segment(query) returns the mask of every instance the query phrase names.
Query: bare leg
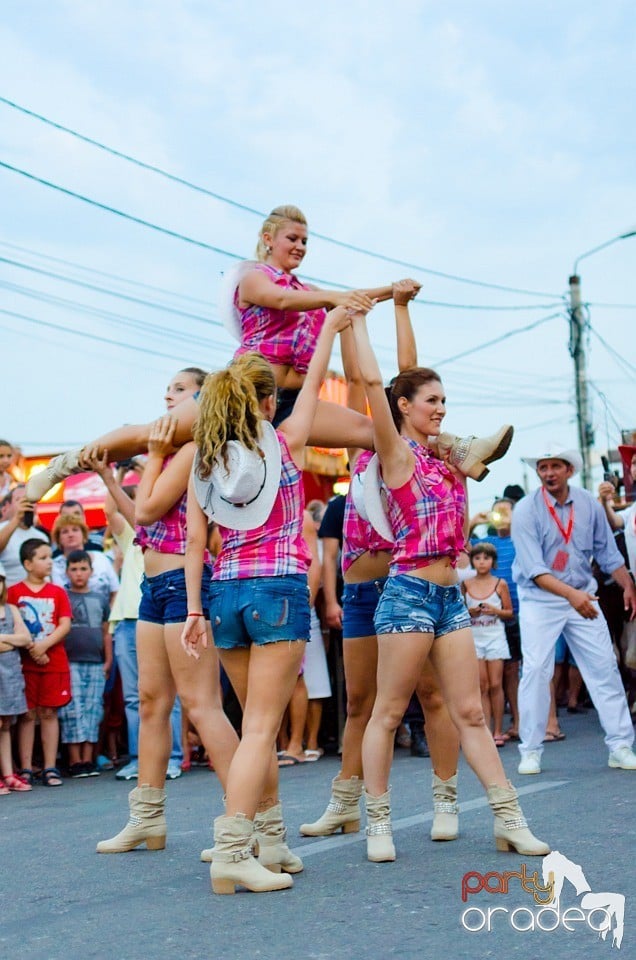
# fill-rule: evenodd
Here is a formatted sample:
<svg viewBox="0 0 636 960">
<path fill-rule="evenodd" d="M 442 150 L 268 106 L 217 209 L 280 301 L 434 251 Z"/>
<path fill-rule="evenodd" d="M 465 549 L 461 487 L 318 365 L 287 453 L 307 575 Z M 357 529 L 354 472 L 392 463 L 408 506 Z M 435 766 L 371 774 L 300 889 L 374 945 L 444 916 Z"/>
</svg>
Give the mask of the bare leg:
<svg viewBox="0 0 636 960">
<path fill-rule="evenodd" d="M 98 455 L 106 449 L 112 461 L 125 459 L 146 452 L 151 424 L 143 425 L 126 425 L 118 428 L 86 444 L 83 449 L 83 454 L 90 452 Z M 192 397 L 188 397 L 175 406 L 171 412 L 171 416 L 178 421 L 174 441 L 176 446 L 180 446 L 192 439 L 192 429 L 198 413 L 198 404 Z"/>
<path fill-rule="evenodd" d="M 21 769 L 32 770 L 33 756 L 33 751 L 35 736 L 35 731 L 36 709 L 29 711 L 20 718 L 18 729 L 18 743 Z"/>
<path fill-rule="evenodd" d="M 164 641 L 164 626 L 140 620 L 137 624 L 137 651 L 139 671 L 139 769 L 138 784 L 163 789 L 172 745 L 170 715 L 174 702 L 176 690 Z"/>
<path fill-rule="evenodd" d="M 322 699 L 309 699 L 307 706 L 307 714 L 305 730 L 306 736 L 306 748 L 309 750 L 318 750 L 318 736 L 322 718 L 323 704 Z"/>
<path fill-rule="evenodd" d="M 307 445 L 337 448 L 355 447 L 373 450 L 373 428 L 371 419 L 357 412 L 333 403 L 325 401 L 319 401 Z"/>
<path fill-rule="evenodd" d="M 415 686 L 415 679 L 421 674 L 433 640 L 433 634 L 400 633 L 378 636 L 377 696 L 363 739 L 362 754 L 366 790 L 373 796 L 381 796 L 388 790 L 390 770 L 392 764 L 395 732 L 400 724 Z"/>
<path fill-rule="evenodd" d="M 285 752 L 299 760 L 304 762 L 303 738 L 307 716 L 308 700 L 306 683 L 303 676 L 298 676 L 288 707 L 289 715 L 289 740 Z"/>
<path fill-rule="evenodd" d="M 197 662 L 187 655 L 181 645 L 180 639 L 183 624 L 169 624 L 164 627 L 164 638 L 171 672 L 184 712 L 191 720 L 212 763 L 222 785 L 225 790 L 229 767 L 239 742 L 238 737 L 223 710 L 218 655 L 213 643 L 209 623 L 206 623 L 209 636 L 208 646 L 200 651 L 200 658 Z"/>
<path fill-rule="evenodd" d="M 488 694 L 491 707 L 493 722 L 493 737 L 499 739 L 503 736 L 503 722 L 504 700 L 503 687 L 502 683 L 503 677 L 503 660 L 499 659 L 498 660 L 486 661 L 488 677 L 489 689 Z"/>
<path fill-rule="evenodd" d="M 570 665 L 568 669 L 568 708 L 572 709 L 577 707 L 580 693 L 582 687 L 583 681 L 580 671 L 575 665 Z"/>
<path fill-rule="evenodd" d="M 43 752 L 44 764 L 44 768 L 56 767 L 57 761 L 57 754 L 59 743 L 59 726 L 57 708 L 45 708 L 43 707 L 39 709 L 40 721 L 40 730 Z"/>
<path fill-rule="evenodd" d="M 4 718 L 0 718 L 0 777 L 10 776 L 13 772 L 13 761 L 12 756 L 10 727 L 9 720 Z"/>
<path fill-rule="evenodd" d="M 427 741 L 431 757 L 433 771 L 441 779 L 445 781 L 454 776 L 457 771 L 460 745 L 458 731 L 452 722 L 442 695 L 436 673 L 429 659 L 426 663 L 416 689 L 425 717 L 425 725 Z"/>
<path fill-rule="evenodd" d="M 467 761 L 486 789 L 495 785 L 508 789 L 508 781 L 492 737 L 485 723 L 480 699 L 478 667 L 472 635 L 470 629 L 461 629 L 436 639 L 431 649 L 431 659 L 439 678 L 442 692 L 451 717 L 459 732 L 461 746 Z"/>
<path fill-rule="evenodd" d="M 362 778 L 362 744 L 365 731 L 372 712 L 376 694 L 377 650 L 377 640 L 375 636 L 347 639 L 343 642 L 344 668 L 347 696 L 347 713 L 342 742 L 342 766 L 337 779 Z"/>
<path fill-rule="evenodd" d="M 546 728 L 546 733 L 550 733 L 556 735 L 560 734 L 560 729 L 558 719 L 555 692 L 555 684 L 553 679 L 550 683 L 550 702 L 549 713 Z"/>
<path fill-rule="evenodd" d="M 511 722 L 511 726 L 507 732 L 518 735 L 518 723 L 519 719 L 518 708 L 519 667 L 519 661 L 511 660 L 506 660 L 504 664 L 504 691 L 510 706 Z"/>
<path fill-rule="evenodd" d="M 479 672 L 480 690 L 482 705 L 486 726 L 490 729 L 491 723 L 491 707 L 489 695 L 489 686 L 487 665 L 485 660 L 479 659 L 478 662 Z"/>
<path fill-rule="evenodd" d="M 239 682 L 245 678 L 245 660 L 247 656 L 247 690 L 243 718 L 243 734 L 228 773 L 226 810 L 229 817 L 243 812 L 249 819 L 253 818 L 267 788 L 275 740 L 284 710 L 292 695 L 304 653 L 305 642 L 253 645 L 249 650 L 220 651 L 221 660 L 233 686 L 235 674 Z M 236 696 L 241 696 L 235 685 Z"/>
</svg>

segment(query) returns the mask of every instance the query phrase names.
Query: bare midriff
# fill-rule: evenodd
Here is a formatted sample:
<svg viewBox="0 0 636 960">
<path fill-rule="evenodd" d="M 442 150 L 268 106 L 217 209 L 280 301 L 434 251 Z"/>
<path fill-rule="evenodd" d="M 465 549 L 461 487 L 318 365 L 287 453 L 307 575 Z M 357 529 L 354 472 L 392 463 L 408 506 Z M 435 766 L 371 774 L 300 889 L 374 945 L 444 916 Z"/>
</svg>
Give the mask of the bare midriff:
<svg viewBox="0 0 636 960">
<path fill-rule="evenodd" d="M 289 389 L 294 390 L 301 389 L 305 379 L 305 374 L 298 373 L 291 365 L 281 364 L 271 364 L 276 384 L 279 389 Z"/>
<path fill-rule="evenodd" d="M 452 566 L 450 557 L 443 557 L 434 561 L 430 564 L 404 572 L 411 576 L 426 580 L 441 586 L 449 586 L 458 583 L 458 577 L 456 568 Z"/>
<path fill-rule="evenodd" d="M 355 584 L 383 578 L 387 577 L 389 572 L 389 565 L 392 554 L 388 551 L 379 551 L 375 553 L 366 552 L 359 556 L 349 567 L 343 577 L 345 583 Z"/>
<path fill-rule="evenodd" d="M 147 576 L 152 577 L 174 569 L 179 569 L 185 567 L 185 556 L 178 554 L 162 553 L 148 547 L 144 552 L 144 571 Z"/>
</svg>

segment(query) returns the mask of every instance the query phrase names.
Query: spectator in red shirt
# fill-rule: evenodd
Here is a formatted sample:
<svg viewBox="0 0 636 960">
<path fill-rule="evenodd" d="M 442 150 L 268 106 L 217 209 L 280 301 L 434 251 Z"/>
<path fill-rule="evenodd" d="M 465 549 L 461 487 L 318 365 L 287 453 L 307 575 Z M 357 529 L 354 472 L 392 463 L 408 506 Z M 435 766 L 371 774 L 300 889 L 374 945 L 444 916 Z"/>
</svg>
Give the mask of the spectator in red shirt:
<svg viewBox="0 0 636 960">
<path fill-rule="evenodd" d="M 64 639 L 71 629 L 71 609 L 68 597 L 64 589 L 48 582 L 52 567 L 51 546 L 37 539 L 29 539 L 20 546 L 20 559 L 26 571 L 26 578 L 8 590 L 8 602 L 17 606 L 34 642 L 22 658 L 28 711 L 20 720 L 18 735 L 21 769 L 19 774 L 31 784 L 33 780 L 32 761 L 36 719 L 39 718 L 44 762 L 42 781 L 45 786 L 61 786 L 62 781 L 56 762 L 59 740 L 58 708 L 67 704 L 71 699 L 70 669 L 64 646 Z"/>
</svg>

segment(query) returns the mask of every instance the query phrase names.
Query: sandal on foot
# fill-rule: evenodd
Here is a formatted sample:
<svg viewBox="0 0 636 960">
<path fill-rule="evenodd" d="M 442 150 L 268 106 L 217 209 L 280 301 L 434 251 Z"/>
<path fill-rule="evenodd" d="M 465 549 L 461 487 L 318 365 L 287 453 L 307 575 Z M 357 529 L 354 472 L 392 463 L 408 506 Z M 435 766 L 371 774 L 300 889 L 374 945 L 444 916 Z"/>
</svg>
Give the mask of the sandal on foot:
<svg viewBox="0 0 636 960">
<path fill-rule="evenodd" d="M 292 755 L 283 752 L 278 754 L 278 768 L 293 766 L 298 765 L 304 762 Z"/>
<path fill-rule="evenodd" d="M 562 741 L 566 739 L 566 735 L 560 731 L 557 733 L 547 731 L 543 740 L 544 743 L 558 742 Z"/>
<path fill-rule="evenodd" d="M 32 785 L 25 780 L 22 776 L 12 773 L 4 777 L 4 784 L 8 787 L 10 791 L 21 792 L 26 792 L 32 790 Z"/>
<path fill-rule="evenodd" d="M 495 744 L 498 749 L 503 748 L 506 744 L 506 739 L 502 736 L 498 736 L 493 738 Z"/>
<path fill-rule="evenodd" d="M 10 791 L 2 779 L 0 779 L 0 795 L 9 795 Z"/>
<path fill-rule="evenodd" d="M 41 776 L 42 782 L 43 785 L 49 787 L 58 787 L 64 784 L 63 783 L 60 772 L 56 767 L 43 769 Z"/>
<path fill-rule="evenodd" d="M 34 773 L 32 769 L 25 768 L 19 770 L 18 774 L 23 781 L 32 786 L 34 782 L 35 777 Z"/>
</svg>

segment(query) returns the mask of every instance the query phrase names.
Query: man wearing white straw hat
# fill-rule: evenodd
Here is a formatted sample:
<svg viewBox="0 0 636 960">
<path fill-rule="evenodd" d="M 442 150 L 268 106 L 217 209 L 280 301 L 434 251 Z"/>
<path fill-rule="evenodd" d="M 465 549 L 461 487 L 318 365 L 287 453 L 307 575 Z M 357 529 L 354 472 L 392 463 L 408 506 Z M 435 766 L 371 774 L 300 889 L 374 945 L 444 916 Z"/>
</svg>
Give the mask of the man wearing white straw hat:
<svg viewBox="0 0 636 960">
<path fill-rule="evenodd" d="M 513 515 L 512 536 L 516 552 L 513 574 L 518 586 L 523 654 L 523 673 L 519 689 L 520 775 L 541 773 L 541 758 L 550 702 L 549 685 L 554 670 L 554 650 L 558 636 L 563 633 L 580 669 L 604 731 L 609 754 L 608 766 L 636 771 L 636 756 L 633 751 L 634 732 L 607 625 L 600 611 L 590 562 L 592 554 L 602 570 L 610 574 L 623 590 L 625 607 L 632 619 L 636 616 L 636 590 L 615 543 L 602 506 L 586 491 L 568 482 L 582 467 L 579 452 L 552 443 L 539 457 L 524 460 L 537 471 L 542 486 L 518 503 Z"/>
</svg>

